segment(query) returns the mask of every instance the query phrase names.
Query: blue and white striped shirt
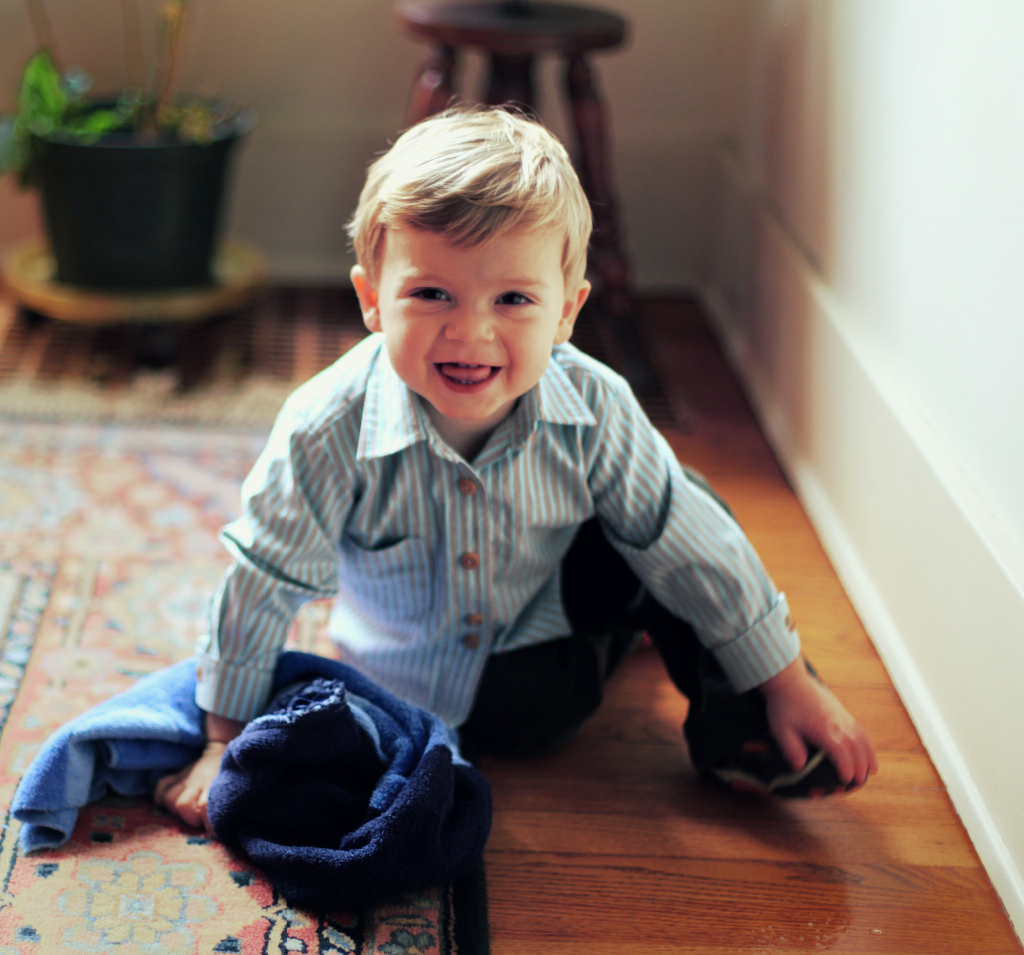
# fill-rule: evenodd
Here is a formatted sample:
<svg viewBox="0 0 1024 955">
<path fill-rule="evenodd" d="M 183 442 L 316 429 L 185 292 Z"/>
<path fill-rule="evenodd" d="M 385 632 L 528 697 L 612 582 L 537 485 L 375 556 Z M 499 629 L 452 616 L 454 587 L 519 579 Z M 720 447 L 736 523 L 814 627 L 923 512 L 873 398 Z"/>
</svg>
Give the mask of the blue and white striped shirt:
<svg viewBox="0 0 1024 955">
<path fill-rule="evenodd" d="M 795 659 L 800 649 L 786 606 L 739 527 L 710 496 L 686 478 L 668 444 L 649 422 L 623 378 L 570 345 L 556 346 L 544 376 L 493 434 L 471 464 L 442 441 L 413 394 L 392 369 L 380 335 L 373 335 L 296 391 L 280 414 L 266 447 L 243 486 L 243 516 L 225 528 L 221 537 L 235 558 L 212 605 L 210 633 L 199 640 L 200 672 L 197 701 L 202 708 L 242 721 L 254 717 L 266 702 L 278 654 L 297 609 L 309 600 L 336 594 L 330 627 L 347 660 L 396 695 L 432 711 L 455 727 L 467 718 L 488 654 L 507 651 L 571 633 L 560 597 L 560 564 L 580 524 L 597 513 L 612 544 L 665 606 L 692 624 L 740 692 L 762 683 Z"/>
</svg>

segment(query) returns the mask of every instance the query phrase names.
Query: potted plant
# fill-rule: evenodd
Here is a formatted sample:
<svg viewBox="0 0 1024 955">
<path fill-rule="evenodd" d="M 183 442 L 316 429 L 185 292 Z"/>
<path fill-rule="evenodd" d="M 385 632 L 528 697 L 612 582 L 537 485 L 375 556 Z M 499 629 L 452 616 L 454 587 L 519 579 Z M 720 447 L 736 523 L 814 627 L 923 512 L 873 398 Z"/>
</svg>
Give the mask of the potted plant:
<svg viewBox="0 0 1024 955">
<path fill-rule="evenodd" d="M 160 10 L 157 54 L 152 83 L 146 83 L 136 0 L 122 0 L 130 87 L 115 96 L 91 96 L 91 79 L 81 68 L 63 68 L 42 0 L 26 0 L 39 46 L 22 73 L 16 115 L 0 119 L 0 171 L 16 174 L 23 186 L 39 188 L 50 247 L 56 262 L 56 281 L 83 288 L 129 290 L 203 287 L 212 284 L 211 263 L 218 236 L 228 164 L 233 148 L 254 124 L 253 112 L 213 99 L 174 94 L 188 0 L 168 0 Z"/>
</svg>

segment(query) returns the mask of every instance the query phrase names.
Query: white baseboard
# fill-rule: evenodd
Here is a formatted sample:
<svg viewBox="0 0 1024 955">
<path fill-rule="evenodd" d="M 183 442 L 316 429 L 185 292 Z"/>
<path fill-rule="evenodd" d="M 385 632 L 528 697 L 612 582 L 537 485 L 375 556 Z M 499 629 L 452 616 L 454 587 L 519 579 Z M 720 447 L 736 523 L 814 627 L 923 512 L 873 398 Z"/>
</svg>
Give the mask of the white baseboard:
<svg viewBox="0 0 1024 955">
<path fill-rule="evenodd" d="M 975 758 L 974 773 L 965 757 L 984 727 L 970 723 L 921 639 L 935 623 L 935 600 L 945 582 L 948 603 L 976 600 L 981 618 L 988 611 L 1024 630 L 1024 560 L 879 356 L 857 334 L 831 293 L 765 203 L 732 171 L 732 188 L 744 193 L 761 242 L 770 245 L 768 273 L 753 270 L 754 283 L 773 286 L 759 298 L 756 288 L 748 308 L 786 311 L 772 320 L 737 314 L 717 288 L 704 287 L 701 297 L 735 367 L 745 384 L 759 419 L 906 706 L 1016 930 L 1024 937 L 1024 882 L 1020 858 L 1015 858 L 992 810 L 998 806 L 1005 828 L 1009 794 Z M 901 517 L 905 528 L 917 519 L 922 524 L 920 538 L 905 533 L 891 548 L 899 553 L 888 563 L 879 561 L 878 543 L 886 528 L 865 529 L 866 522 L 891 520 L 900 503 L 871 499 L 880 486 L 861 488 L 858 479 L 888 467 L 910 471 L 911 493 L 937 506 L 936 512 Z M 973 699 L 978 713 L 1006 704 L 984 697 L 985 688 L 966 676 L 960 691 Z M 1012 701 L 1003 759 L 1010 765 L 1019 753 L 1019 727 L 1012 722 L 1021 705 Z M 952 542 L 948 553 L 939 552 L 929 538 L 934 523 L 942 525 L 941 537 Z M 935 576 L 931 594 L 920 586 L 922 561 Z M 972 584 L 957 594 L 952 582 L 965 569 Z M 880 461 L 864 461 L 876 448 L 863 436 L 878 435 Z M 792 326 L 776 334 L 775 321 Z M 947 626 L 953 631 L 961 622 L 952 618 Z M 1021 830 L 1010 826 L 1019 845 Z M 956 635 L 963 643 L 970 628 Z M 787 271 L 782 279 L 770 269 Z M 847 478 L 846 471 L 864 469 Z"/>
<path fill-rule="evenodd" d="M 791 478 L 829 556 L 890 675 L 897 690 L 907 709 L 963 823 L 1019 935 L 1024 935 L 1024 880 L 996 825 L 935 700 L 899 632 L 831 501 L 812 469 L 804 463 L 795 463 Z"/>
</svg>

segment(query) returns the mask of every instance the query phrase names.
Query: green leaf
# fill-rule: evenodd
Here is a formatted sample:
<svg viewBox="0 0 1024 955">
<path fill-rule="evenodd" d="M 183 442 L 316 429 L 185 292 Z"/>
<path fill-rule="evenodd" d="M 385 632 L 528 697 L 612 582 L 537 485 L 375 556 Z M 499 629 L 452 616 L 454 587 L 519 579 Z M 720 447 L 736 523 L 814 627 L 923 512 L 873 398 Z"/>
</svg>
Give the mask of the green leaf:
<svg viewBox="0 0 1024 955">
<path fill-rule="evenodd" d="M 40 51 L 29 60 L 23 72 L 19 94 L 19 121 L 32 131 L 44 133 L 50 131 L 62 122 L 68 101 L 67 96 L 61 85 L 61 77 L 47 51 Z"/>
<path fill-rule="evenodd" d="M 121 111 L 108 109 L 97 109 L 72 118 L 66 121 L 64 128 L 86 139 L 93 140 L 124 125 L 128 117 Z"/>
</svg>

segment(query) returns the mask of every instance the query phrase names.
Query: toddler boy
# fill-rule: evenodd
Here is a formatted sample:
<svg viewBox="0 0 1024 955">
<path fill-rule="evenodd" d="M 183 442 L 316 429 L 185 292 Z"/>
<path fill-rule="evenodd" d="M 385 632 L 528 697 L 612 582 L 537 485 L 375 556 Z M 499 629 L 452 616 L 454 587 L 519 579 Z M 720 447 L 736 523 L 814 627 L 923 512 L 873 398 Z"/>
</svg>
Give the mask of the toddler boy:
<svg viewBox="0 0 1024 955">
<path fill-rule="evenodd" d="M 699 478 L 684 471 L 621 377 L 567 343 L 590 289 L 584 275 L 591 224 L 590 207 L 563 147 L 538 123 L 501 109 L 452 110 L 409 129 L 371 168 L 349 229 L 359 262 L 351 275 L 371 336 L 291 396 L 243 489 L 243 516 L 222 532 L 235 561 L 213 602 L 210 633 L 200 640 L 197 702 L 207 713 L 208 747 L 199 762 L 159 782 L 155 798 L 192 825 L 206 826 L 205 797 L 226 744 L 266 705 L 275 664 L 295 612 L 309 599 L 336 596 L 330 627 L 345 660 L 406 701 L 431 710 L 457 729 L 467 752 L 517 756 L 544 752 L 567 742 L 600 704 L 603 682 L 646 630 L 691 706 L 685 731 L 695 767 L 730 784 L 791 795 L 818 795 L 863 784 L 877 764 L 867 735 L 805 665 L 786 604 L 728 510 Z"/>
</svg>

